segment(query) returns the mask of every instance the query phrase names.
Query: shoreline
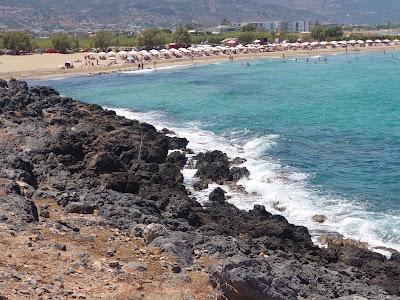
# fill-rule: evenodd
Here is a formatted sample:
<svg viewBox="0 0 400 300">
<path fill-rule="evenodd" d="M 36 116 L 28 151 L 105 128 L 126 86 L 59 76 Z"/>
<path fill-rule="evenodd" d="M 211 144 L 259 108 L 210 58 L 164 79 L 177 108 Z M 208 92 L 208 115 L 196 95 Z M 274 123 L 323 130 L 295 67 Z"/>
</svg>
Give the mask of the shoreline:
<svg viewBox="0 0 400 300">
<path fill-rule="evenodd" d="M 270 206 L 266 203 L 256 202 L 250 202 L 259 205 L 264 205 L 268 212 L 282 216 L 297 226 L 304 226 L 309 230 L 314 244 L 319 247 L 326 247 L 326 242 L 329 237 L 337 238 L 340 237 L 359 246 L 368 248 L 371 251 L 390 257 L 392 253 L 399 252 L 399 246 L 392 245 L 387 241 L 372 241 L 357 235 L 350 235 L 338 229 L 326 227 L 325 221 L 322 222 L 314 221 L 312 217 L 324 217 L 329 219 L 327 211 L 320 211 L 316 210 L 309 218 L 309 222 L 297 222 L 284 213 L 286 209 L 285 203 L 277 201 Z M 216 146 L 203 147 L 198 144 L 194 143 L 194 139 L 188 132 L 188 130 L 192 131 L 195 136 L 200 131 L 187 128 L 183 128 L 173 123 L 165 122 L 158 117 L 149 119 L 144 117 L 148 112 L 136 112 L 126 108 L 115 108 L 106 106 L 102 108 L 112 111 L 115 111 L 117 115 L 132 120 L 136 120 L 150 124 L 160 131 L 164 128 L 172 131 L 178 138 L 187 138 L 189 142 L 188 147 L 195 153 L 189 156 L 191 160 L 193 156 L 203 152 L 217 150 L 228 154 L 230 159 L 239 158 L 243 159 L 239 152 L 232 153 L 226 149 Z M 247 190 L 243 191 L 241 188 L 246 189 L 246 183 L 242 182 L 234 189 L 228 184 L 218 184 L 212 188 L 199 191 L 195 189 L 193 183 L 197 180 L 193 173 L 192 175 L 193 164 L 190 163 L 183 168 L 183 172 L 185 179 L 185 186 L 194 196 L 203 198 L 216 187 L 224 189 L 230 197 L 252 197 L 251 192 Z M 252 157 L 245 159 L 244 163 L 238 165 L 241 167 L 246 167 L 249 171 L 250 178 L 242 178 L 246 181 L 253 181 L 257 179 L 251 178 L 253 171 L 248 164 L 249 160 L 258 160 L 259 158 Z M 207 137 L 211 144 L 214 132 L 206 130 L 202 130 L 200 136 L 210 133 Z M 238 205 L 237 200 L 229 203 L 231 203 L 239 209 L 246 209 L 242 206 Z M 237 147 L 228 140 L 227 144 L 233 147 Z M 257 197 L 262 196 L 257 193 Z M 219 138 L 223 137 L 218 135 Z"/>
<path fill-rule="evenodd" d="M 47 58 L 52 59 L 52 63 L 56 63 L 60 64 L 60 61 L 67 60 L 70 58 L 80 60 L 86 53 L 80 53 L 73 55 L 51 54 L 41 55 L 37 54 L 25 56 L 0 56 L 0 62 L 5 61 L 5 63 L 0 63 L 0 70 L 7 70 L 0 73 L 0 79 L 9 79 L 11 78 L 29 80 L 38 79 L 47 79 L 71 77 L 88 76 L 108 74 L 130 71 L 138 71 L 135 64 L 127 63 L 123 63 L 115 65 L 103 65 L 91 67 L 81 67 L 67 70 L 63 70 L 52 68 L 45 64 Z M 400 50 L 400 45 L 394 45 L 392 46 L 375 46 L 359 48 L 349 48 L 347 52 L 345 48 L 333 48 L 310 50 L 293 50 L 285 51 L 242 54 L 234 55 L 234 60 L 241 61 L 250 61 L 264 59 L 281 59 L 284 53 L 285 58 L 302 57 L 308 57 L 320 55 L 345 54 L 363 53 L 396 50 Z M 195 57 L 193 63 L 187 58 L 181 58 L 156 60 L 157 66 L 155 69 L 168 67 L 183 66 L 204 65 L 229 61 L 229 56 L 225 55 L 218 55 L 216 56 L 209 56 Z M 144 70 L 154 70 L 153 61 L 144 63 Z M 14 72 L 12 64 L 17 62 L 21 65 Z M 36 62 L 36 58 L 42 60 Z M 2 66 L 7 64 L 10 66 Z"/>
</svg>

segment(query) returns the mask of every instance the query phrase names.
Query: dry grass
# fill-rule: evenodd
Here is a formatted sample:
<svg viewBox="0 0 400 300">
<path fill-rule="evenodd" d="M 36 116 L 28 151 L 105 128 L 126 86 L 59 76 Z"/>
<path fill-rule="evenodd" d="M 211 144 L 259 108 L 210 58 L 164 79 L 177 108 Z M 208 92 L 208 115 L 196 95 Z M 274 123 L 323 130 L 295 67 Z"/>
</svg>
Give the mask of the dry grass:
<svg viewBox="0 0 400 300">
<path fill-rule="evenodd" d="M 51 220 L 33 226 L 28 230 L 13 236 L 9 231 L 0 229 L 0 295 L 5 296 L 9 299 L 45 299 L 52 294 L 55 299 L 61 298 L 61 291 L 73 291 L 75 295 L 83 294 L 88 299 L 112 299 L 155 300 L 159 299 L 178 300 L 191 298 L 197 300 L 216 299 L 220 294 L 211 286 L 207 272 L 185 271 L 180 274 L 173 273 L 168 267 L 176 262 L 175 258 L 167 256 L 160 248 L 147 247 L 142 239 L 131 237 L 121 231 L 109 228 L 91 225 L 87 226 L 81 226 L 79 234 L 68 231 L 58 230 L 54 225 L 56 220 L 62 220 L 72 224 L 76 221 L 86 221 L 92 224 L 101 219 L 96 215 L 82 215 L 64 214 L 52 198 L 44 198 L 36 201 L 39 209 L 46 204 L 49 208 Z M 122 265 L 133 261 L 144 263 L 147 267 L 147 271 L 127 271 L 122 268 L 111 268 L 109 263 L 117 260 Z M 43 294 L 38 292 L 42 287 L 49 284 L 54 285 L 56 290 Z M 88 253 L 87 266 L 76 264 L 83 253 Z M 65 244 L 68 251 L 59 251 L 53 246 L 57 243 Z M 37 278 L 37 287 L 33 289 L 29 282 L 29 278 Z M 210 258 L 203 258 L 202 263 L 205 267 L 214 261 Z M 112 248 L 116 249 L 114 257 L 107 256 L 107 251 Z M 14 278 L 13 273 L 18 273 L 19 279 Z M 75 270 L 68 275 L 70 269 Z M 59 280 L 62 275 L 63 281 Z"/>
</svg>

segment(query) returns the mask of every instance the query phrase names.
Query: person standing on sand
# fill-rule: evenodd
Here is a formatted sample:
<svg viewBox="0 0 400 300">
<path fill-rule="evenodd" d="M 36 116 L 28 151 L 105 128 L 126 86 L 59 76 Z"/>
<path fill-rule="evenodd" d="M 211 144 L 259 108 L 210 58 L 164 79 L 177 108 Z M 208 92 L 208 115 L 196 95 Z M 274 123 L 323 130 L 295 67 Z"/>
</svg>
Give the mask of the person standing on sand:
<svg viewBox="0 0 400 300">
<path fill-rule="evenodd" d="M 153 68 L 156 69 L 157 65 L 157 63 L 154 59 L 153 66 Z"/>
</svg>

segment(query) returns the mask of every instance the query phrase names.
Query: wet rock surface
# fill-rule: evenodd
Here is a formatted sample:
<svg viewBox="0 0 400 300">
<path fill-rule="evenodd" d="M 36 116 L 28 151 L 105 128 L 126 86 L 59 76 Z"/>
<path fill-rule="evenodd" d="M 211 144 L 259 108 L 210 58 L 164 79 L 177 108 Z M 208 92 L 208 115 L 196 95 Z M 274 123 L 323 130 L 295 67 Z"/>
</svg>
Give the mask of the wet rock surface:
<svg viewBox="0 0 400 300">
<path fill-rule="evenodd" d="M 99 106 L 82 103 L 60 95 L 54 89 L 42 87 L 30 87 L 23 81 L 0 82 L 0 228 L 21 232 L 32 225 L 54 222 L 57 232 L 74 236 L 82 234 L 87 226 L 99 225 L 120 230 L 131 236 L 143 238 L 147 246 L 156 248 L 176 258 L 177 265 L 165 266 L 180 276 L 184 268 L 207 269 L 214 284 L 229 299 L 332 299 L 342 297 L 363 297 L 369 299 L 397 299 L 400 294 L 400 255 L 393 253 L 391 260 L 356 244 L 329 241 L 329 249 L 321 249 L 313 244 L 309 232 L 305 227 L 292 225 L 282 216 L 273 215 L 258 205 L 248 212 L 240 210 L 226 201 L 224 191 L 219 188 L 213 191 L 203 207 L 190 196 L 184 185 L 181 170 L 187 161 L 185 151 L 188 141 L 182 138 L 168 136 L 169 131 L 159 132 L 151 125 L 117 116 L 113 111 L 104 110 Z M 199 190 L 205 188 L 211 182 L 219 184 L 234 183 L 250 174 L 239 165 L 245 161 L 237 157 L 232 160 L 219 150 L 195 155 Z M 72 223 L 61 220 L 51 220 L 53 212 L 48 209 L 53 206 L 74 219 Z M 116 260 L 106 265 L 96 260 L 96 269 L 111 268 L 116 272 L 125 268 Z M 128 266 L 132 272 L 144 272 L 147 266 L 135 262 Z M 198 260 L 207 257 L 213 262 L 202 267 Z M 86 258 L 79 258 L 79 265 L 87 265 Z M 47 206 L 36 207 L 44 198 Z M 61 252 L 69 252 L 69 246 L 60 248 Z"/>
</svg>

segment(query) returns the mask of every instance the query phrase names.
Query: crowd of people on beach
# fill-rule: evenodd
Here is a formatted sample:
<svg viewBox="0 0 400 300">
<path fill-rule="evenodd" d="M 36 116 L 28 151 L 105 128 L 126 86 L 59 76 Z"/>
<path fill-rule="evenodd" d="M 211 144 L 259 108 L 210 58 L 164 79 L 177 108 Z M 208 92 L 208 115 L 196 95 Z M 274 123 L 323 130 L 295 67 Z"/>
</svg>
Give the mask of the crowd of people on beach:
<svg viewBox="0 0 400 300">
<path fill-rule="evenodd" d="M 94 57 L 98 56 L 103 59 L 108 60 L 121 60 L 124 62 L 138 63 L 138 69 L 143 68 L 144 62 L 175 59 L 186 59 L 193 62 L 195 58 L 217 56 L 227 56 L 230 61 L 233 61 L 235 56 L 246 54 L 260 54 L 270 52 L 283 52 L 283 59 L 286 52 L 300 51 L 333 50 L 350 51 L 354 51 L 371 48 L 382 48 L 390 46 L 400 45 L 400 41 L 396 40 L 392 41 L 388 40 L 368 40 L 364 41 L 360 40 L 352 40 L 348 41 L 315 42 L 293 43 L 287 43 L 289 42 L 260 44 L 255 43 L 246 45 L 238 44 L 234 46 L 219 45 L 215 46 L 211 45 L 199 45 L 186 48 L 173 48 L 156 50 L 156 49 L 138 51 L 133 49 L 127 49 L 117 52 L 111 50 L 107 53 L 103 52 L 89 54 Z"/>
</svg>

